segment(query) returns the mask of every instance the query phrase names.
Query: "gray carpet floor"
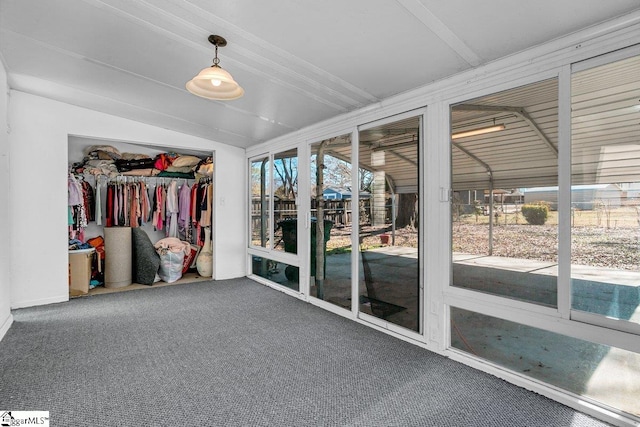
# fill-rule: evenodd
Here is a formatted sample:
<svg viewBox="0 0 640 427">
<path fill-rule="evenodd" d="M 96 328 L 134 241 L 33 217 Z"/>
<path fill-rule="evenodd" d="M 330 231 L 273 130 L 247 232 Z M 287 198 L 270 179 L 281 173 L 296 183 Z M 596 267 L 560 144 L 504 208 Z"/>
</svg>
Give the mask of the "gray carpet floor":
<svg viewBox="0 0 640 427">
<path fill-rule="evenodd" d="M 0 410 L 50 410 L 51 426 L 317 426 L 602 426 L 606 424 L 546 398 L 298 300 L 246 279 L 204 282 L 80 298 L 64 303 L 14 310 L 14 324 L 0 344 Z"/>
</svg>

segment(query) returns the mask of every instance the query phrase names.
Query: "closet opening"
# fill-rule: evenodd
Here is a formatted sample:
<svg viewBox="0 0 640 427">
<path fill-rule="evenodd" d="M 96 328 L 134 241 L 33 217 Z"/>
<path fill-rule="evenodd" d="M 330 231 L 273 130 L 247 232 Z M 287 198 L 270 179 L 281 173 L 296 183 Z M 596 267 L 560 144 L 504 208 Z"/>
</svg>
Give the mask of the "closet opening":
<svg viewBox="0 0 640 427">
<path fill-rule="evenodd" d="M 70 135 L 68 141 L 68 183 L 69 297 L 75 297 L 211 280 L 215 278 L 213 242 L 214 217 L 213 213 L 215 152 L 205 150 L 129 142 Z"/>
</svg>

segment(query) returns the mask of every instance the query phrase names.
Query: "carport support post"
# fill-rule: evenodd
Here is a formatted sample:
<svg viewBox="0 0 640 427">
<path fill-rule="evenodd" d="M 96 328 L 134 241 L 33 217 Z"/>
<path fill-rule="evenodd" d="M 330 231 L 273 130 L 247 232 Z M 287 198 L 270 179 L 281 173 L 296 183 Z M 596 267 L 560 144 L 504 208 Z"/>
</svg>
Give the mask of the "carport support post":
<svg viewBox="0 0 640 427">
<path fill-rule="evenodd" d="M 397 198 L 394 186 L 392 180 L 389 179 L 388 175 L 385 174 L 385 178 L 388 186 L 391 192 L 391 221 L 392 229 L 391 246 L 395 246 L 396 228 L 397 206 Z"/>
<path fill-rule="evenodd" d="M 260 224 L 260 231 L 261 247 L 265 247 L 266 241 L 266 226 L 267 216 L 266 212 L 267 208 L 266 193 L 266 168 L 267 158 L 261 162 L 260 177 L 260 213 L 261 217 Z"/>
<path fill-rule="evenodd" d="M 391 245 L 395 247 L 396 227 L 396 213 L 397 209 L 396 200 L 396 194 L 392 192 L 391 199 L 391 213 L 392 219 L 391 217 L 392 227 L 392 238 Z"/>
<path fill-rule="evenodd" d="M 317 152 L 316 161 L 316 195 L 317 207 L 316 236 L 316 252 L 315 250 L 316 262 L 315 281 L 318 299 L 324 299 L 324 278 L 325 274 L 324 269 L 324 247 L 325 243 L 324 238 L 324 216 L 323 175 L 325 166 L 324 161 L 325 140 L 321 142 Z"/>
<path fill-rule="evenodd" d="M 493 252 L 493 226 L 494 218 L 493 220 L 494 210 L 494 205 L 493 201 L 494 193 L 493 195 L 494 190 L 493 185 L 493 177 L 491 172 L 487 172 L 489 175 L 489 243 L 489 256 L 491 256 Z"/>
<path fill-rule="evenodd" d="M 268 159 L 264 159 L 261 164 L 260 174 L 260 213 L 261 217 L 260 224 L 260 231 L 261 247 L 266 247 L 267 235 L 266 237 L 267 231 L 266 223 L 268 219 L 267 216 L 267 209 L 268 209 L 266 197 L 266 168 Z M 261 257 L 261 268 L 260 275 L 266 275 L 268 268 L 267 269 L 268 262 L 265 257 Z"/>
</svg>

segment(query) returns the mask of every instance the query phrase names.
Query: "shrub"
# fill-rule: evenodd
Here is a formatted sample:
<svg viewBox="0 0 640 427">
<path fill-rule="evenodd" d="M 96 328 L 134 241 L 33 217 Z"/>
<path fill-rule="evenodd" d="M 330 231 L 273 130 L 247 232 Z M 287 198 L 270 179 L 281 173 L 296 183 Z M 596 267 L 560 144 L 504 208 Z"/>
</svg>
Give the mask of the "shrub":
<svg viewBox="0 0 640 427">
<path fill-rule="evenodd" d="M 545 204 L 527 204 L 522 206 L 521 210 L 522 214 L 528 223 L 532 225 L 544 225 L 548 217 L 549 207 Z"/>
</svg>

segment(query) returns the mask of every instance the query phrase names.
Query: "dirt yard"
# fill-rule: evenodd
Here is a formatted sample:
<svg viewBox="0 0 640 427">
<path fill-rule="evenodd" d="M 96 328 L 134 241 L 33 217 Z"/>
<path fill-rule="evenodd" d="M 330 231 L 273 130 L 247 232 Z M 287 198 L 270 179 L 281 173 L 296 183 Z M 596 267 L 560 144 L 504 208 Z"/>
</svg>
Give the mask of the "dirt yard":
<svg viewBox="0 0 640 427">
<path fill-rule="evenodd" d="M 572 228 L 572 263 L 582 265 L 605 267 L 623 270 L 640 270 L 640 228 L 636 227 L 611 228 L 591 226 L 577 226 Z M 553 224 L 538 226 L 525 224 L 494 225 L 494 234 L 493 255 L 498 256 L 557 262 L 557 225 Z M 452 251 L 457 252 L 488 255 L 488 224 L 478 224 L 466 222 L 454 222 L 452 230 Z M 332 229 L 331 238 L 327 243 L 327 251 L 336 253 L 349 251 L 351 228 L 346 227 L 339 229 Z M 375 227 L 364 226 L 361 231 L 363 248 L 382 247 L 380 233 L 390 234 L 390 227 Z M 396 233 L 396 246 L 417 247 L 418 241 L 417 231 L 408 229 L 398 229 Z"/>
</svg>

